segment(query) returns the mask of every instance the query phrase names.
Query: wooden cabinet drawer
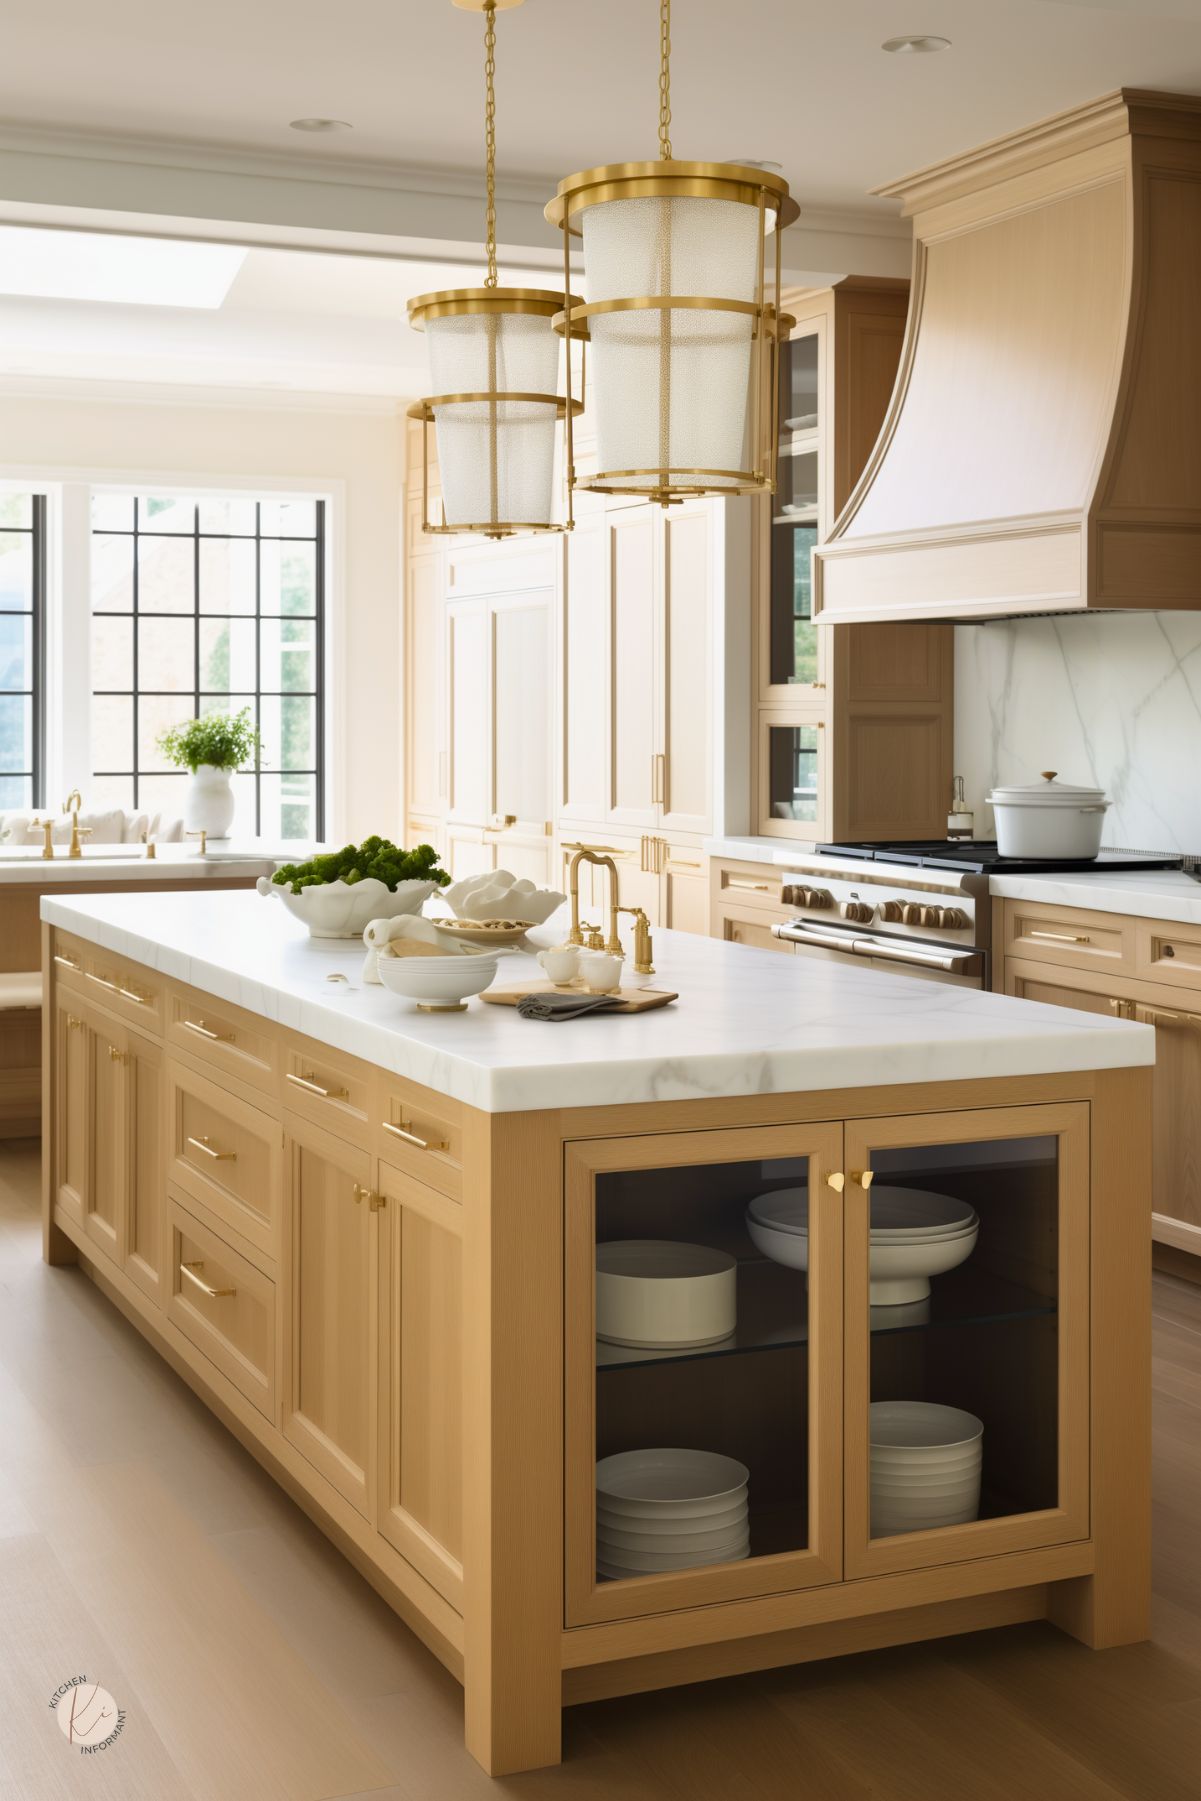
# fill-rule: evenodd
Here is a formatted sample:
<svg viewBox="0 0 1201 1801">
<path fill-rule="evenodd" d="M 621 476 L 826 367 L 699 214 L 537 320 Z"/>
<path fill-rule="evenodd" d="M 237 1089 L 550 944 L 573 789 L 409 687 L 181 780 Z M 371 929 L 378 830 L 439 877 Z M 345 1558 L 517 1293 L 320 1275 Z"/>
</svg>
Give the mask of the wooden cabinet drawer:
<svg viewBox="0 0 1201 1801">
<path fill-rule="evenodd" d="M 274 1282 L 182 1205 L 177 1195 L 168 1192 L 167 1203 L 171 1272 L 166 1304 L 169 1321 L 227 1377 L 270 1421 L 275 1422 L 275 1362 L 276 1302 Z"/>
<path fill-rule="evenodd" d="M 89 987 L 86 974 L 88 946 L 82 941 L 56 928 L 53 936 L 52 969 L 55 980 L 65 984 L 80 992 L 87 992 Z"/>
<path fill-rule="evenodd" d="M 377 1108 L 379 1127 L 377 1138 L 377 1153 L 405 1172 L 459 1201 L 462 1191 L 462 1144 L 461 1111 L 453 1101 L 380 1073 Z"/>
<path fill-rule="evenodd" d="M 284 1045 L 282 1098 L 286 1107 L 343 1138 L 367 1148 L 369 1142 L 373 1073 L 371 1067 L 321 1044 L 290 1035 Z"/>
<path fill-rule="evenodd" d="M 1134 970 L 1134 949 L 1132 923 L 1123 917 L 1096 912 L 1047 906 L 1023 901 L 1005 901 L 1005 954 L 1080 968 L 1106 969 L 1132 974 Z"/>
<path fill-rule="evenodd" d="M 277 1120 L 211 1081 L 177 1059 L 169 1056 L 166 1063 L 168 1176 L 185 1191 L 200 1211 L 210 1213 L 218 1227 L 229 1227 L 256 1250 L 273 1260 L 278 1257 L 281 1198 L 282 1128 Z"/>
<path fill-rule="evenodd" d="M 768 909 L 782 917 L 788 912 L 782 900 L 782 876 L 780 871 L 772 866 L 731 863 L 715 865 L 713 879 L 714 906 L 719 906 L 726 897 L 739 908 Z"/>
<path fill-rule="evenodd" d="M 186 988 L 171 986 L 166 997 L 166 1036 L 168 1043 L 205 1064 L 221 1077 L 231 1078 L 238 1084 L 246 1083 L 274 1097 L 277 1088 L 278 1044 L 276 1032 L 267 1022 L 254 1015 Z"/>
<path fill-rule="evenodd" d="M 773 918 L 724 905 L 718 908 L 713 935 L 720 937 L 723 941 L 790 955 L 795 955 L 794 943 L 772 936 Z"/>
<path fill-rule="evenodd" d="M 155 1036 L 162 1036 L 162 980 L 143 965 L 128 962 L 92 944 L 85 949 L 86 989 L 97 1002 Z"/>
<path fill-rule="evenodd" d="M 1153 922 L 1140 920 L 1135 923 L 1136 959 L 1136 973 L 1140 977 L 1174 987 L 1189 989 L 1201 997 L 1201 932 L 1195 926 L 1179 925 L 1172 922 Z"/>
</svg>

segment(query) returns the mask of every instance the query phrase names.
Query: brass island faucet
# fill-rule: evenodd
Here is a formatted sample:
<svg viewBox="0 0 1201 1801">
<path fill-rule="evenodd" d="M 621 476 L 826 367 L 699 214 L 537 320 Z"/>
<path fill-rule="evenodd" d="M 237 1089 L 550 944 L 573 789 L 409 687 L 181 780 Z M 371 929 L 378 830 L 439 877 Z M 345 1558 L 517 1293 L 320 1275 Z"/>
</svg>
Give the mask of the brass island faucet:
<svg viewBox="0 0 1201 1801">
<path fill-rule="evenodd" d="M 580 921 L 579 896 L 579 864 L 584 861 L 608 869 L 610 878 L 609 938 L 602 946 L 606 952 L 620 957 L 624 955 L 617 928 L 619 905 L 618 873 L 613 857 L 598 847 L 576 844 L 563 847 L 574 852 L 569 867 L 569 886 L 572 914 L 572 922 L 567 942 L 574 945 L 583 945 L 585 941 Z"/>
<path fill-rule="evenodd" d="M 63 814 L 70 814 L 72 821 L 72 831 L 68 854 L 70 859 L 79 859 L 82 855 L 81 837 L 92 836 L 92 828 L 79 828 L 79 814 L 83 807 L 83 798 L 78 788 L 74 788 L 69 794 L 63 804 Z"/>
</svg>

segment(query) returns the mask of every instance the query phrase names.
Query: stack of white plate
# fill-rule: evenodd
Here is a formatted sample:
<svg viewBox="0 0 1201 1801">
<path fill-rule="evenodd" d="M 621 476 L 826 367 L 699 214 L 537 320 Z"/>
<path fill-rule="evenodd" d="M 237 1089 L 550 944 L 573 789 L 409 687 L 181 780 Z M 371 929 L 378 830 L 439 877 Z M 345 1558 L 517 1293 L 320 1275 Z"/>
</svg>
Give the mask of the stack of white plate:
<svg viewBox="0 0 1201 1801">
<path fill-rule="evenodd" d="M 699 1346 L 720 1341 L 736 1328 L 736 1263 L 734 1257 L 705 1245 L 646 1239 L 601 1242 L 596 1248 L 596 1329 L 599 1339 L 620 1345 L 638 1347 Z"/>
<path fill-rule="evenodd" d="M 978 1517 L 982 1461 L 983 1422 L 971 1413 L 941 1404 L 915 1401 L 889 1401 L 870 1404 L 871 1531 L 873 1538 L 932 1529 L 972 1521 Z"/>
<path fill-rule="evenodd" d="M 748 1469 L 737 1460 L 708 1451 L 669 1447 L 643 1449 L 613 1454 L 597 1463 L 597 1572 L 603 1577 L 622 1579 L 744 1559 L 749 1555 Z"/>
<path fill-rule="evenodd" d="M 930 1293 L 930 1278 L 962 1264 L 975 1247 L 980 1222 L 971 1204 L 952 1197 L 915 1189 L 876 1184 L 870 1191 L 870 1304 L 897 1305 L 925 1299 Z M 803 1187 L 789 1187 L 758 1196 L 749 1204 L 746 1220 L 749 1236 L 764 1255 L 791 1268 L 808 1269 L 808 1193 Z"/>
</svg>

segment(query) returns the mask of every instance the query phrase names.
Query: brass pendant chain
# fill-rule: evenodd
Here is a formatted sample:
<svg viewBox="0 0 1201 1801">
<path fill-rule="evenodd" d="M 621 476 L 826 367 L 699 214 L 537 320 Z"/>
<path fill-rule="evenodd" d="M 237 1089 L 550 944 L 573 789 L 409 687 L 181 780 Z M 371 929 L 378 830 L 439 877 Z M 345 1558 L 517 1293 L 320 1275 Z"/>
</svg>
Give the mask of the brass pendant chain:
<svg viewBox="0 0 1201 1801">
<path fill-rule="evenodd" d="M 672 160 L 672 149 L 670 135 L 671 112 L 670 103 L 670 0 L 660 0 L 660 66 L 659 87 L 660 97 L 659 120 L 659 148 L 661 160 Z"/>
<path fill-rule="evenodd" d="M 485 69 L 486 91 L 485 123 L 486 171 L 486 245 L 487 271 L 485 286 L 495 288 L 498 282 L 496 238 L 495 161 L 496 148 L 495 127 L 495 79 L 496 11 L 495 0 L 488 0 L 485 9 Z"/>
</svg>

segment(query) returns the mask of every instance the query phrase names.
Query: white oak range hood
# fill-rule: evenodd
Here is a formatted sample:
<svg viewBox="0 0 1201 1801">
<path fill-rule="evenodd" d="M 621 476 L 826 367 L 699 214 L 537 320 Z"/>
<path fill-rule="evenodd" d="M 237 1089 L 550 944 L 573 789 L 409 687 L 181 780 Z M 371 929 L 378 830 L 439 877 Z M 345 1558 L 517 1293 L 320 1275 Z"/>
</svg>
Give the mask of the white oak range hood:
<svg viewBox="0 0 1201 1801">
<path fill-rule="evenodd" d="M 1122 90 L 879 190 L 901 200 L 915 230 L 914 280 L 907 335 L 892 401 L 876 448 L 828 541 L 815 552 L 815 607 L 823 623 L 913 618 L 971 619 L 1091 609 L 1201 609 L 1201 97 Z"/>
</svg>

